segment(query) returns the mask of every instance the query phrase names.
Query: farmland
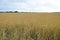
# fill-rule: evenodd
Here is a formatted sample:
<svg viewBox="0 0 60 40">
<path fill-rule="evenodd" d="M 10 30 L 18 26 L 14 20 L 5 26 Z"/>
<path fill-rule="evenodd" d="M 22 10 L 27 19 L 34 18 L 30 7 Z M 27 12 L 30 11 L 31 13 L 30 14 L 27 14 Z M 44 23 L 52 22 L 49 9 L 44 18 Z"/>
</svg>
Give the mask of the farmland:
<svg viewBox="0 0 60 40">
<path fill-rule="evenodd" d="M 60 13 L 0 13 L 0 40 L 60 40 Z"/>
</svg>

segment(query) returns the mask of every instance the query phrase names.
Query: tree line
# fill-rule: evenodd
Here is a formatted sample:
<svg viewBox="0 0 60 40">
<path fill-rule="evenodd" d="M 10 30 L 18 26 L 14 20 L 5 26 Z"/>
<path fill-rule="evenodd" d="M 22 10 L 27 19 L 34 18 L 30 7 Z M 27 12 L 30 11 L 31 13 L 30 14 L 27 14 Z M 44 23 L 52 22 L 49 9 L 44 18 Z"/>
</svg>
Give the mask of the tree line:
<svg viewBox="0 0 60 40">
<path fill-rule="evenodd" d="M 0 11 L 0 13 L 18 13 L 18 11 L 6 11 L 4 12 Z"/>
</svg>

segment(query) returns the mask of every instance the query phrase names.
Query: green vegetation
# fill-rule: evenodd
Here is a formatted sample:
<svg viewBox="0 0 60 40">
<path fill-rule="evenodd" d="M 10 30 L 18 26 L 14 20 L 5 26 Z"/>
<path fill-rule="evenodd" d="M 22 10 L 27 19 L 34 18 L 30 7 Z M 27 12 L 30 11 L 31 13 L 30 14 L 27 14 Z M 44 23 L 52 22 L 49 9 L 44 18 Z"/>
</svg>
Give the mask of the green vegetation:
<svg viewBox="0 0 60 40">
<path fill-rule="evenodd" d="M 52 13 L 51 14 L 49 13 L 50 14 L 46 13 L 41 13 L 43 14 L 39 13 L 41 14 L 37 13 L 29 13 L 25 14 L 27 13 L 23 14 L 15 14 L 17 13 L 11 14 L 12 13 L 8 14 L 6 13 L 2 14 L 1 12 L 0 17 L 0 40 L 60 40 L 60 14 L 58 13 L 54 13 L 56 14 Z"/>
</svg>

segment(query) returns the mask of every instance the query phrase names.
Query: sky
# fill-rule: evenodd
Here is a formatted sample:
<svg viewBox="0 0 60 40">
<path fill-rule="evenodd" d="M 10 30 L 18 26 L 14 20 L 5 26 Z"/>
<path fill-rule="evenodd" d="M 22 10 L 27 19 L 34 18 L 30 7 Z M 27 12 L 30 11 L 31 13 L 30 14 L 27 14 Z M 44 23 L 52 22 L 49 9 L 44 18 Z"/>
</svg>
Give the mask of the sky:
<svg viewBox="0 0 60 40">
<path fill-rule="evenodd" d="M 60 12 L 60 0 L 0 0 L 0 11 L 24 11 L 28 12 L 28 11 L 41 12 Z"/>
</svg>

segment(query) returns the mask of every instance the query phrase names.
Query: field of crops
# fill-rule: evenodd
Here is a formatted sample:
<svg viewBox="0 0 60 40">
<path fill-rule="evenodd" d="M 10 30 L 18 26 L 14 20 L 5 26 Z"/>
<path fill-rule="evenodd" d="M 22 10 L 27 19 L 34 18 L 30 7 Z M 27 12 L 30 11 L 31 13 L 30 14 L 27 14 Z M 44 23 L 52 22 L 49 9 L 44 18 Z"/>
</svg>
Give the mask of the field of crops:
<svg viewBox="0 0 60 40">
<path fill-rule="evenodd" d="M 60 40 L 60 13 L 0 13 L 0 40 Z"/>
</svg>

